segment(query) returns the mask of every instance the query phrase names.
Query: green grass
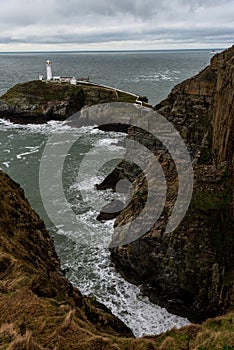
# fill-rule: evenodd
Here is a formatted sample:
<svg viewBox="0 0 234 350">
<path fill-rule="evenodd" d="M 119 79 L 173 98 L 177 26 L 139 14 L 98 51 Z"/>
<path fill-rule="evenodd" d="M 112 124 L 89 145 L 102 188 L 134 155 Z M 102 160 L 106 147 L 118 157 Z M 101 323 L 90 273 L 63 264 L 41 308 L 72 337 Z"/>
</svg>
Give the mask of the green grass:
<svg viewBox="0 0 234 350">
<path fill-rule="evenodd" d="M 74 86 L 70 84 L 62 83 L 64 84 L 56 83 L 48 83 L 40 81 L 25 82 L 27 83 L 18 84 L 12 88 L 4 95 L 3 95 L 1 99 L 6 102 L 20 98 L 25 97 L 28 101 L 32 98 L 42 100 L 46 102 L 57 100 L 61 100 L 65 98 L 74 93 L 82 92 L 82 88 L 79 86 Z"/>
<path fill-rule="evenodd" d="M 119 102 L 135 103 L 136 101 L 136 96 L 132 95 L 127 93 L 121 92 L 117 90 L 118 96 L 118 102 Z"/>
</svg>

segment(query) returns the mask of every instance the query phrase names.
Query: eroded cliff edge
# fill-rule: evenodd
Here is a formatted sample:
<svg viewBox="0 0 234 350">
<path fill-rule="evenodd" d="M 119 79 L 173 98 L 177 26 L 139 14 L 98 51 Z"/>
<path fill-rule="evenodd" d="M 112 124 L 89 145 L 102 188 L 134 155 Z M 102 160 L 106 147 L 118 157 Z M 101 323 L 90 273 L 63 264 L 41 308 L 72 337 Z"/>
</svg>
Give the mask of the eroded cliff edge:
<svg viewBox="0 0 234 350">
<path fill-rule="evenodd" d="M 210 65 L 197 75 L 176 86 L 165 100 L 155 106 L 155 110 L 168 119 L 178 129 L 186 144 L 193 159 L 195 179 L 192 201 L 185 217 L 177 229 L 164 237 L 165 228 L 176 197 L 178 183 L 176 177 L 176 169 L 170 156 L 155 142 L 150 134 L 132 127 L 128 131 L 128 137 L 142 143 L 152 151 L 159 159 L 167 179 L 168 190 L 167 199 L 163 213 L 153 228 L 138 240 L 126 245 L 111 249 L 111 256 L 116 267 L 121 274 L 130 281 L 141 286 L 142 291 L 149 296 L 152 301 L 166 307 L 170 311 L 188 318 L 193 321 L 200 321 L 208 317 L 223 313 L 233 306 L 233 273 L 234 269 L 233 250 L 234 245 L 233 212 L 233 161 L 234 151 L 233 142 L 234 118 L 234 46 L 212 58 Z M 134 192 L 131 203 L 124 209 L 116 219 L 115 225 L 121 232 L 121 227 L 138 215 L 144 207 L 144 201 L 147 197 L 147 185 L 142 174 L 131 164 L 122 162 L 108 178 L 98 188 L 114 188 L 119 179 L 125 176 L 133 182 Z M 150 184 L 150 189 L 159 185 L 155 180 L 155 184 Z M 123 229 L 121 240 L 125 241 L 125 233 Z"/>
</svg>

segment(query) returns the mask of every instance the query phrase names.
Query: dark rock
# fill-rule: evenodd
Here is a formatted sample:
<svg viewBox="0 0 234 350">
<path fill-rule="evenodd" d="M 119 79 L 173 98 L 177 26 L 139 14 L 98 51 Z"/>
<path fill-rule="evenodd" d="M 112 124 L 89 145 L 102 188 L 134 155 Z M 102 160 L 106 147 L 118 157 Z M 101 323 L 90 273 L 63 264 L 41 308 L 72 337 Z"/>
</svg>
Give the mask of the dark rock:
<svg viewBox="0 0 234 350">
<path fill-rule="evenodd" d="M 134 339 L 130 330 L 109 311 L 104 305 L 99 303 L 94 297 L 88 298 L 84 296 L 63 276 L 53 243 L 40 218 L 32 209 L 24 196 L 23 190 L 5 174 L 0 171 L 0 269 L 0 340 L 1 348 L 38 350 L 43 349 L 67 349 L 114 350 L 149 349 L 156 350 L 160 348 L 165 349 L 165 345 L 171 349 L 186 349 L 188 344 L 191 348 L 202 347 L 205 341 L 207 350 L 214 350 L 222 348 L 231 348 L 233 329 L 233 313 L 208 321 L 202 325 L 191 325 L 178 330 L 174 329 L 158 336 Z M 217 268 L 215 264 L 213 271 L 213 279 L 218 280 Z"/>
<path fill-rule="evenodd" d="M 128 128 L 131 126 L 127 124 L 115 123 L 109 123 L 111 124 L 107 124 L 101 125 L 97 128 L 103 131 L 114 131 L 119 132 L 126 133 L 128 132 Z"/>
<path fill-rule="evenodd" d="M 131 182 L 141 173 L 141 169 L 134 163 L 124 160 L 122 160 L 110 174 L 104 179 L 102 183 L 96 185 L 97 190 L 101 190 L 112 189 L 114 192 L 116 189 L 116 184 L 120 181 L 126 178 L 127 179 Z"/>
<path fill-rule="evenodd" d="M 73 85 L 66 83 L 62 83 L 35 81 L 28 82 L 16 85 L 0 98 L 0 117 L 12 121 L 12 122 L 25 124 L 30 123 L 45 123 L 50 120 L 57 120 L 62 121 L 66 119 L 82 109 L 82 107 L 105 103 L 116 102 L 127 102 L 134 103 L 137 97 L 136 95 L 120 92 L 113 88 L 108 88 L 94 84 L 81 84 Z M 82 125 L 94 125 L 92 124 L 85 124 L 84 120 Z"/>
<path fill-rule="evenodd" d="M 148 103 L 148 98 L 145 96 L 139 96 L 138 98 L 138 102 L 139 101 L 143 102 Z"/>
<path fill-rule="evenodd" d="M 120 213 L 124 206 L 123 202 L 122 202 L 119 200 L 115 200 L 113 201 L 102 208 L 100 213 L 97 217 L 97 220 L 100 221 L 104 221 L 111 220 L 117 217 Z"/>
<path fill-rule="evenodd" d="M 20 186 L 10 179 L 7 175 L 0 171 L 0 338 L 1 348 L 14 350 L 19 349 L 67 349 L 71 350 L 82 349 L 94 350 L 99 349 L 107 350 L 176 349 L 201 348 L 205 346 L 207 350 L 231 349 L 233 342 L 233 313 L 214 319 L 208 320 L 204 325 L 191 325 L 179 330 L 174 329 L 158 336 L 134 339 L 130 330 L 103 305 L 94 298 L 85 297 L 64 277 L 52 240 L 42 221 L 29 205 Z M 225 190 L 230 188 L 224 185 L 223 179 L 229 179 L 229 173 L 224 174 L 224 167 L 220 170 L 201 167 L 199 185 L 203 184 L 207 195 L 201 198 L 198 191 L 192 208 L 201 214 L 194 219 L 199 230 L 199 237 L 194 225 L 193 214 L 184 224 L 185 229 L 182 235 L 166 236 L 164 241 L 158 238 L 158 233 L 165 226 L 162 218 L 162 226 L 155 229 L 139 243 L 122 248 L 122 255 L 118 249 L 112 251 L 112 257 L 116 253 L 116 258 L 126 275 L 137 283 L 139 279 L 143 279 L 142 289 L 153 298 L 167 290 L 171 298 L 166 301 L 180 309 L 193 298 L 195 289 L 200 290 L 195 304 L 200 312 L 201 300 L 207 300 L 208 306 L 212 306 L 209 302 L 214 300 L 214 311 L 219 298 L 221 307 L 226 299 L 226 304 L 230 303 L 232 295 L 230 286 L 233 282 L 231 273 L 232 261 L 227 265 L 227 257 L 232 249 L 232 242 L 228 234 L 220 235 L 221 228 L 225 227 L 226 233 L 230 224 L 228 213 L 229 204 Z M 145 187 L 144 179 L 139 173 L 135 187 L 140 190 L 136 205 L 144 197 Z M 134 209 L 130 203 L 127 211 L 122 210 L 118 221 L 127 219 L 125 215 Z M 220 190 L 214 197 L 213 184 L 218 185 Z M 193 239 L 191 242 L 189 232 L 190 227 L 193 231 Z M 151 274 L 157 285 L 151 285 Z M 211 187 L 207 185 L 207 176 L 210 180 Z M 130 178 L 134 175 L 134 171 L 129 171 Z M 218 157 L 222 157 L 225 152 L 221 152 Z M 22 122 L 27 122 L 22 115 Z M 212 240 L 208 239 L 211 231 Z M 210 230 L 209 222 L 213 225 Z M 14 111 L 12 116 L 17 116 Z M 156 287 L 157 293 L 153 292 Z M 133 265 L 129 266 L 131 260 Z"/>
<path fill-rule="evenodd" d="M 233 139 L 234 123 L 233 96 L 234 74 L 234 46 L 212 58 L 211 64 L 196 76 L 176 86 L 165 100 L 158 104 L 154 109 L 173 123 L 180 132 L 194 160 L 195 183 L 192 201 L 185 217 L 177 229 L 170 233 L 165 235 L 165 228 L 177 196 L 178 182 L 173 161 L 163 148 L 149 134 L 134 127 L 129 128 L 128 136 L 150 149 L 158 158 L 164 171 L 168 188 L 165 206 L 162 214 L 155 225 L 144 236 L 127 245 L 121 245 L 121 240 L 125 242 L 125 235 L 124 226 L 141 212 L 147 197 L 147 188 L 141 172 L 135 174 L 133 198 L 127 207 L 122 210 L 115 222 L 114 243 L 116 233 L 120 237 L 119 246 L 111 248 L 111 257 L 118 271 L 131 282 L 140 285 L 142 290 L 152 301 L 165 307 L 171 312 L 187 317 L 193 321 L 200 321 L 206 318 L 220 314 L 230 308 L 233 302 L 233 282 L 234 260 L 233 256 L 234 238 L 233 219 L 234 205 L 234 150 Z M 126 162 L 121 162 L 100 186 L 100 188 L 114 188 L 115 184 L 128 173 Z M 152 183 L 149 190 L 156 190 L 160 184 Z M 127 149 L 130 154 L 135 151 Z M 148 212 L 149 217 L 152 208 Z"/>
</svg>

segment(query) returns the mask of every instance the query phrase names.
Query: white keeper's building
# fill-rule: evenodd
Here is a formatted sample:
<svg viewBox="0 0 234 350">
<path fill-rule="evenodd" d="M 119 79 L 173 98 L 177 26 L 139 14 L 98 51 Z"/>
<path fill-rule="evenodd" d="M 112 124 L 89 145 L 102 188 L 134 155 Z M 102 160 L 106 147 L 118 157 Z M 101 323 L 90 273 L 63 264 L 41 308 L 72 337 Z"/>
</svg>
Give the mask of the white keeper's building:
<svg viewBox="0 0 234 350">
<path fill-rule="evenodd" d="M 77 84 L 77 80 L 75 77 L 71 77 L 67 76 L 68 77 L 58 76 L 53 76 L 51 62 L 52 61 L 48 60 L 46 62 L 46 81 L 56 82 L 65 83 L 69 83 L 73 85 L 75 85 Z M 40 74 L 39 76 L 39 80 L 44 81 L 44 76 Z"/>
</svg>

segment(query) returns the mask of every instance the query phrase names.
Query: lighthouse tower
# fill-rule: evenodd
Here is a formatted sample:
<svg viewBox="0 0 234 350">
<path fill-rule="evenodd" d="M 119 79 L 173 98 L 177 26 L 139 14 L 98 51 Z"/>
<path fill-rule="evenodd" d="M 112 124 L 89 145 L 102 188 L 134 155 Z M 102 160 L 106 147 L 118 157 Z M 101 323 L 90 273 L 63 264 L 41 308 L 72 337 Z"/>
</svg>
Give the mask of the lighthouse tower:
<svg viewBox="0 0 234 350">
<path fill-rule="evenodd" d="M 52 80 L 52 76 L 53 78 L 52 73 L 51 61 L 47 60 L 46 64 L 47 78 L 48 81 Z"/>
</svg>

